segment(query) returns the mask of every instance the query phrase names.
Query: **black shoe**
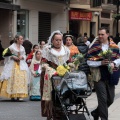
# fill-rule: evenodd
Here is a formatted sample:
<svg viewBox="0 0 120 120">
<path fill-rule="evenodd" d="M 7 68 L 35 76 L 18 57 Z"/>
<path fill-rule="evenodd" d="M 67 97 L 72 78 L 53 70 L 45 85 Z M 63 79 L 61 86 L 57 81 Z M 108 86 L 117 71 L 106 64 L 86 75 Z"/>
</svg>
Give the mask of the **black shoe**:
<svg viewBox="0 0 120 120">
<path fill-rule="evenodd" d="M 99 116 L 94 112 L 96 111 L 92 111 L 91 114 L 93 116 L 94 120 L 99 120 Z"/>
<path fill-rule="evenodd" d="M 95 88 L 94 89 L 93 87 L 92 92 L 95 92 Z"/>
</svg>

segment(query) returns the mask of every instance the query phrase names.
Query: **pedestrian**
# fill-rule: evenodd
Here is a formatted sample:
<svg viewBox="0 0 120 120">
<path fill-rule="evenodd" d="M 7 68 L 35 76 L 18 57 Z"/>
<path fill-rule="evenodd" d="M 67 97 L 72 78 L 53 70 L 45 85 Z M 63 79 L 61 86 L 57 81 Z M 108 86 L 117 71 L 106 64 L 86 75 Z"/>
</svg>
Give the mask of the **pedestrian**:
<svg viewBox="0 0 120 120">
<path fill-rule="evenodd" d="M 94 120 L 98 120 L 100 116 L 101 120 L 108 120 L 108 107 L 113 103 L 115 95 L 115 86 L 118 82 L 119 78 L 119 73 L 120 73 L 118 68 L 120 64 L 120 58 L 119 49 L 117 45 L 115 44 L 111 38 L 109 38 L 109 30 L 103 27 L 104 28 L 100 28 L 98 32 L 98 37 L 91 47 L 88 52 L 88 58 L 87 62 L 90 67 L 93 68 L 94 71 L 91 71 L 94 77 L 93 79 L 94 81 L 94 85 L 97 96 L 98 102 L 98 107 L 94 110 L 91 113 L 91 114 L 94 118 Z M 100 56 L 100 54 L 103 50 L 104 54 L 106 50 L 107 51 L 110 50 L 111 50 L 111 61 L 107 58 Z M 110 70 L 114 72 L 113 73 L 111 72 L 110 71 Z M 109 68 L 108 66 L 109 64 Z"/>
<path fill-rule="evenodd" d="M 75 46 L 73 42 L 74 42 L 74 39 L 72 35 L 66 35 L 64 38 L 65 45 L 70 51 L 70 58 L 71 58 L 75 55 L 79 53 L 79 51 L 77 47 L 78 46 Z"/>
<path fill-rule="evenodd" d="M 89 38 L 88 37 L 88 42 L 89 40 L 91 44 L 92 42 L 95 38 L 94 34 L 91 34 Z"/>
<path fill-rule="evenodd" d="M 30 86 L 30 100 L 41 100 L 40 91 L 40 82 L 41 68 L 41 57 L 42 59 L 41 51 L 39 50 L 37 51 L 36 51 L 34 55 L 31 63 L 30 68 L 32 75 L 32 80 Z"/>
<path fill-rule="evenodd" d="M 29 73 L 29 69 L 26 63 L 26 59 L 25 50 L 23 46 L 22 45 L 23 41 L 23 37 L 20 35 L 19 35 L 15 37 L 15 40 L 13 44 L 8 47 L 11 54 L 11 56 L 9 53 L 9 56 L 6 56 L 8 51 L 4 51 L 5 60 L 5 64 L 2 72 L 0 76 L 0 97 L 12 98 L 10 99 L 12 100 L 16 100 L 14 99 L 20 100 L 24 100 L 22 99 L 28 97 L 28 87 Z"/>
<path fill-rule="evenodd" d="M 63 40 L 62 36 L 63 36 L 61 32 L 58 30 L 56 31 L 54 31 L 49 38 L 48 42 L 48 46 L 47 44 L 46 46 L 43 50 L 42 55 L 43 59 L 42 57 L 42 65 L 44 69 L 42 69 L 41 78 L 40 82 L 41 84 L 40 86 L 42 99 L 41 102 L 41 109 L 42 115 L 43 117 L 47 117 L 47 120 L 50 120 L 52 116 L 54 120 L 55 118 L 53 117 L 57 117 L 54 115 L 56 114 L 60 117 L 59 113 L 54 113 L 56 112 L 55 109 L 57 108 L 58 110 L 58 107 L 55 108 L 54 108 L 52 99 L 50 98 L 52 98 L 51 94 L 52 90 L 51 78 L 56 72 L 56 68 L 60 65 L 62 65 L 66 63 L 69 59 L 70 52 L 68 48 L 67 47 L 63 45 Z"/>
<path fill-rule="evenodd" d="M 45 40 L 44 42 L 43 40 L 39 42 L 39 45 L 41 46 L 39 46 L 41 51 L 42 51 L 46 43 L 45 44 Z"/>
<path fill-rule="evenodd" d="M 76 41 L 78 42 L 76 42 L 77 44 L 77 45 L 81 42 L 82 38 L 83 38 L 81 33 L 80 32 Z"/>
<path fill-rule="evenodd" d="M 90 45 L 90 41 L 88 41 L 88 37 L 86 36 L 84 36 L 83 39 L 85 44 L 88 46 Z"/>
<path fill-rule="evenodd" d="M 28 55 L 31 51 L 32 47 L 32 43 L 30 42 L 28 38 L 26 38 L 23 43 L 23 47 L 25 48 L 26 55 Z"/>
<path fill-rule="evenodd" d="M 33 51 L 32 49 L 31 51 L 28 55 L 26 59 L 26 61 L 28 65 L 29 68 L 30 65 L 34 54 L 38 49 L 39 51 L 39 47 L 36 43 L 33 47 Z"/>
</svg>

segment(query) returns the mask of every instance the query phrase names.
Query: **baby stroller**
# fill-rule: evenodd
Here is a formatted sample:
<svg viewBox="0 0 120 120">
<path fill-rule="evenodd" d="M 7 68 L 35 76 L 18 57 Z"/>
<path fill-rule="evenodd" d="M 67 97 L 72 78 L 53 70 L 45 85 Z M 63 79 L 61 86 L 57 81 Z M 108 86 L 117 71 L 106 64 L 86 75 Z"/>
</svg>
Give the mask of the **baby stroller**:
<svg viewBox="0 0 120 120">
<path fill-rule="evenodd" d="M 86 105 L 86 101 L 85 101 L 87 97 L 91 95 L 92 92 L 90 84 L 87 81 L 87 77 L 85 73 L 86 72 L 80 71 L 75 71 L 64 74 L 64 77 L 57 76 L 53 76 L 51 80 L 52 82 L 52 87 L 53 89 L 52 94 L 52 98 L 54 109 L 53 120 L 78 120 L 78 117 L 81 120 L 86 120 L 84 114 L 82 113 L 86 112 L 88 116 L 90 115 L 88 109 Z M 58 112 L 61 117 L 57 117 L 57 114 Z M 80 114 L 81 113 L 83 114 Z M 82 116 L 79 116 L 80 115 Z"/>
</svg>

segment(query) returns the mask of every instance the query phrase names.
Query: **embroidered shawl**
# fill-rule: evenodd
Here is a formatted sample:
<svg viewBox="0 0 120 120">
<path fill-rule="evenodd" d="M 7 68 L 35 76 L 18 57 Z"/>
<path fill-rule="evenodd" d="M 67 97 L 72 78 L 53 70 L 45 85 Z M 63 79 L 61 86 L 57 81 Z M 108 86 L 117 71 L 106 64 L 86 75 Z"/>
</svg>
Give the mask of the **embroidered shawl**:
<svg viewBox="0 0 120 120">
<path fill-rule="evenodd" d="M 88 56 L 88 60 L 94 61 L 98 61 L 101 60 L 101 56 L 100 58 L 99 54 L 102 50 L 101 45 L 99 40 L 96 40 L 96 41 L 88 51 L 87 58 Z M 112 51 L 113 52 L 112 55 L 112 61 L 114 61 L 116 59 L 120 58 L 119 47 L 114 43 L 112 39 L 110 39 L 109 46 L 109 47 Z"/>
</svg>

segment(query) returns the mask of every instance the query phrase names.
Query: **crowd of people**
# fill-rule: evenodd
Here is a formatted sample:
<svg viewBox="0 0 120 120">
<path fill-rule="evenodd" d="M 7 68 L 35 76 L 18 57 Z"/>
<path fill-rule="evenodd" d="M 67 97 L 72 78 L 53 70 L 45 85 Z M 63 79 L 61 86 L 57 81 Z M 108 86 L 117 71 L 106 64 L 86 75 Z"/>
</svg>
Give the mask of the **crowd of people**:
<svg viewBox="0 0 120 120">
<path fill-rule="evenodd" d="M 99 116 L 103 120 L 108 120 L 108 107 L 113 103 L 115 95 L 115 84 L 109 81 L 113 79 L 118 80 L 120 71 L 119 73 L 120 57 L 119 48 L 110 36 L 109 31 L 105 28 L 99 28 L 97 39 L 93 34 L 88 39 L 87 32 L 82 36 L 80 36 L 75 40 L 73 36 L 69 34 L 62 34 L 59 30 L 52 32 L 46 44 L 45 41 L 42 41 L 38 44 L 32 45 L 28 39 L 24 41 L 22 35 L 16 35 L 14 40 L 8 48 L 12 54 L 9 55 L 5 54 L 9 51 L 3 52 L 4 60 L 5 64 L 2 72 L 0 76 L 0 97 L 10 98 L 12 100 L 16 100 L 20 101 L 29 96 L 30 100 L 41 100 L 41 113 L 43 117 L 47 117 L 47 120 L 50 120 L 54 113 L 54 108 L 51 94 L 52 90 L 51 78 L 56 72 L 56 68 L 60 65 L 72 63 L 74 62 L 74 56 L 81 53 L 85 55 L 86 65 L 88 70 L 87 73 L 94 77 L 92 79 L 97 96 L 98 100 L 98 106 L 95 110 L 91 112 L 91 114 L 95 120 L 99 120 Z M 112 56 L 110 62 L 107 58 L 103 59 L 99 54 L 103 51 L 107 51 L 108 49 L 112 49 Z M 108 69 L 108 63 L 111 69 L 112 69 L 113 73 L 111 74 Z M 29 43 L 29 48 L 27 47 Z M 79 65 L 78 69 L 81 67 Z"/>
</svg>

